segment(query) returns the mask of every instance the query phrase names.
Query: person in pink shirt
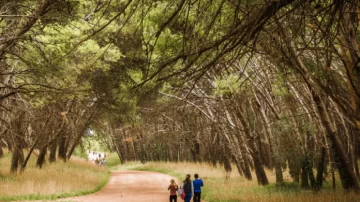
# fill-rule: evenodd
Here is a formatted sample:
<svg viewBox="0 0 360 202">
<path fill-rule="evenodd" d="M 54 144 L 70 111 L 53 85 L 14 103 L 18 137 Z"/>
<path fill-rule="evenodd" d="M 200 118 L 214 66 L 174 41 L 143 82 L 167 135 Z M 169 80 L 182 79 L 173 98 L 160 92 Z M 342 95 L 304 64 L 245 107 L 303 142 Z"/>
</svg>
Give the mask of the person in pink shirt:
<svg viewBox="0 0 360 202">
<path fill-rule="evenodd" d="M 169 201 L 172 202 L 177 202 L 177 195 L 176 191 L 178 190 L 178 185 L 176 184 L 174 179 L 172 179 L 169 181 L 172 183 L 168 186 L 168 190 L 170 190 L 170 196 Z"/>
</svg>

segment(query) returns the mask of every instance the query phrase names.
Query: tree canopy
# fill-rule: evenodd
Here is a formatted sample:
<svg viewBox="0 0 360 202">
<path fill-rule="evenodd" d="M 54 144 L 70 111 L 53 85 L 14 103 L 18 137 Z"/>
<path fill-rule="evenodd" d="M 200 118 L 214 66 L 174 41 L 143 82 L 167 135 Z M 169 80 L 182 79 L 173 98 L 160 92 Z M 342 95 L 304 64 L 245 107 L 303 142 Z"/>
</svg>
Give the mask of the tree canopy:
<svg viewBox="0 0 360 202">
<path fill-rule="evenodd" d="M 37 165 L 41 168 L 49 151 L 49 162 L 56 162 L 57 156 L 65 161 L 71 157 L 76 146 L 81 145 L 86 132 L 90 127 L 97 132 L 110 149 L 117 152 L 122 162 L 130 160 L 152 161 L 201 161 L 223 165 L 229 172 L 234 164 L 239 173 L 249 179 L 253 179 L 250 170 L 254 170 L 259 184 L 266 185 L 268 180 L 263 167 L 275 170 L 277 183 L 283 181 L 282 171 L 287 167 L 294 181 L 301 181 L 303 187 L 321 188 L 324 177 L 338 169 L 344 188 L 358 190 L 360 174 L 357 161 L 360 154 L 360 64 L 359 38 L 360 3 L 354 0 L 275 0 L 248 0 L 242 1 L 226 0 L 50 0 L 0 0 L 0 111 L 1 115 L 0 146 L 7 146 L 12 153 L 12 172 L 25 169 L 28 158 L 35 149 L 40 150 Z M 23 148 L 30 150 L 28 157 L 24 157 Z M 317 168 L 316 176 L 312 168 Z"/>
</svg>

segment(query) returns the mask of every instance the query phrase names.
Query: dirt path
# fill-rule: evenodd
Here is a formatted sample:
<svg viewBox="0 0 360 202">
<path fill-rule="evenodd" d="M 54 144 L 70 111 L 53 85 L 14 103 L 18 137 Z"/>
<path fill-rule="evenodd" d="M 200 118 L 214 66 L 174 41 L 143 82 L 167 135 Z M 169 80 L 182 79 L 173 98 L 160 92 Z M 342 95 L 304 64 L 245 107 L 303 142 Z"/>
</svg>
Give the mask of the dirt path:
<svg viewBox="0 0 360 202">
<path fill-rule="evenodd" d="M 63 199 L 59 199 L 58 201 L 65 202 L 73 201 L 74 202 L 140 202 L 148 202 L 152 201 L 161 202 L 169 202 L 169 192 L 167 188 L 170 182 L 170 179 L 174 177 L 168 175 L 154 172 L 142 171 L 113 171 L 110 176 L 109 182 L 103 187 L 100 191 L 93 194 L 82 196 Z M 183 201 L 179 196 L 178 201 Z"/>
</svg>

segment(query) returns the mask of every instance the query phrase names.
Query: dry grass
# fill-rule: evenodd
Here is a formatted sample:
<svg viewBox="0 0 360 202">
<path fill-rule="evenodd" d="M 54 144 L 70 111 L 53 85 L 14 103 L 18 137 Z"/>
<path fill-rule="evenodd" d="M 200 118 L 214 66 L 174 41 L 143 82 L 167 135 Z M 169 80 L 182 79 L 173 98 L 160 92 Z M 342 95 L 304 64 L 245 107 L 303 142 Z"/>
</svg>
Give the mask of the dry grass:
<svg viewBox="0 0 360 202">
<path fill-rule="evenodd" d="M 198 173 L 203 180 L 205 185 L 203 189 L 203 198 L 209 202 L 237 202 L 241 201 L 272 202 L 321 202 L 319 201 L 353 202 L 360 201 L 359 195 L 351 192 L 349 193 L 344 192 L 338 184 L 338 190 L 334 191 L 330 188 L 330 185 L 326 184 L 324 189 L 318 192 L 316 192 L 309 190 L 302 190 L 297 183 L 290 183 L 290 176 L 288 176 L 288 172 L 284 172 L 284 177 L 288 182 L 281 186 L 275 184 L 275 173 L 271 171 L 267 170 L 267 175 L 271 185 L 263 186 L 258 186 L 255 173 L 253 173 L 254 180 L 250 181 L 239 175 L 235 169 L 230 173 L 226 173 L 222 167 L 215 168 L 208 164 L 192 163 L 177 163 L 155 162 L 150 162 L 144 165 L 133 163 L 125 165 L 129 168 L 134 168 L 142 170 L 150 170 L 168 173 L 177 177 L 182 180 L 188 172 L 190 174 Z"/>
<path fill-rule="evenodd" d="M 99 186 L 106 182 L 108 174 L 107 169 L 73 157 L 69 162 L 65 163 L 59 160 L 57 163 L 47 164 L 41 169 L 35 168 L 35 158 L 31 158 L 24 173 L 15 175 L 9 173 L 11 155 L 9 154 L 0 159 L 0 200 L 4 200 L 13 197 L 19 198 L 24 197 L 28 199 L 32 199 L 31 195 L 38 195 L 34 198 L 41 198 L 41 196 L 48 196 L 52 198 L 59 196 L 77 195 L 83 193 L 92 192 L 100 188 Z"/>
</svg>

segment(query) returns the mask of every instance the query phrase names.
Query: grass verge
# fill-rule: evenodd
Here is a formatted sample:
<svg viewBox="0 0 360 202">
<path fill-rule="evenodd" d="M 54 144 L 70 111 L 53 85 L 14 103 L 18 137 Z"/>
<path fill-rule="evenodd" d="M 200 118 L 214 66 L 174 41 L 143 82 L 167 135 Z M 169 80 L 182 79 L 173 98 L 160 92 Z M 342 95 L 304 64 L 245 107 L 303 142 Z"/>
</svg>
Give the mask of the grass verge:
<svg viewBox="0 0 360 202">
<path fill-rule="evenodd" d="M 131 162 L 119 167 L 126 167 L 127 169 L 159 172 L 171 175 L 179 179 L 179 181 L 183 180 L 186 174 L 191 174 L 198 173 L 204 182 L 202 197 L 206 202 L 249 202 L 253 201 L 260 202 L 319 202 L 323 201 L 348 202 L 355 202 L 360 201 L 359 195 L 353 192 L 346 192 L 338 186 L 338 190 L 332 190 L 329 184 L 324 183 L 324 188 L 320 191 L 315 192 L 310 190 L 305 190 L 300 188 L 300 184 L 292 182 L 286 172 L 283 173 L 287 182 L 277 185 L 275 182 L 275 173 L 267 170 L 267 174 L 270 184 L 266 186 L 258 186 L 255 173 L 253 173 L 254 180 L 250 181 L 241 176 L 235 171 L 228 173 L 221 167 L 216 167 L 203 163 L 180 163 L 158 162 L 149 162 L 145 164 Z M 341 180 L 337 179 L 337 183 Z"/>
<path fill-rule="evenodd" d="M 109 172 L 106 168 L 95 165 L 82 159 L 74 158 L 65 163 L 61 161 L 54 163 L 44 165 L 42 169 L 36 168 L 35 165 L 35 157 L 31 158 L 24 173 L 20 174 L 9 174 L 11 159 L 11 154 L 6 154 L 0 161 L 0 201 L 29 200 L 52 200 L 66 197 L 83 195 L 93 193 L 101 189 L 106 183 L 109 177 Z"/>
</svg>

